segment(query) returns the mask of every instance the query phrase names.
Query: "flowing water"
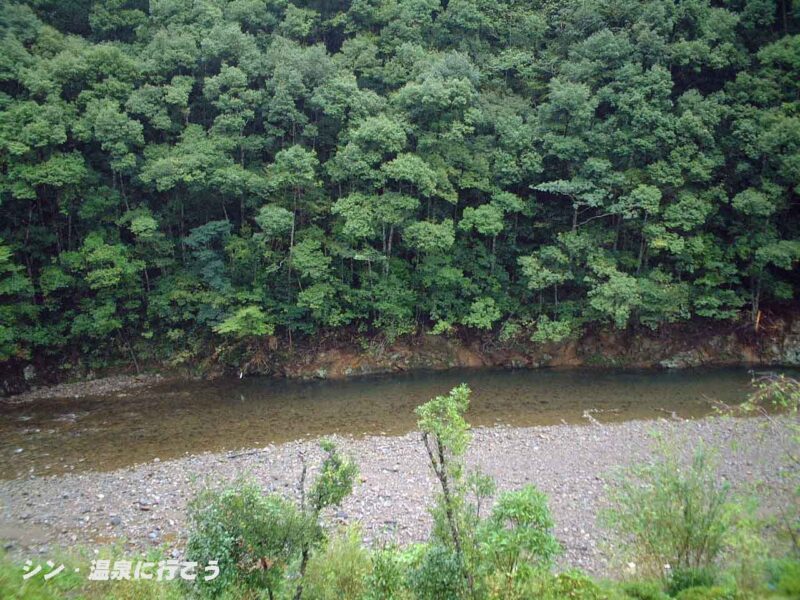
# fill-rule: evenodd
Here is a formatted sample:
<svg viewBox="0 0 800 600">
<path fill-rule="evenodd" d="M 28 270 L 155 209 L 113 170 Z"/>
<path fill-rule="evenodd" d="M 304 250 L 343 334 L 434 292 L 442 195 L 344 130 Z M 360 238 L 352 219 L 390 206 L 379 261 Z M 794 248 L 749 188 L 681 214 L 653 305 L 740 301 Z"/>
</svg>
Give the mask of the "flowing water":
<svg viewBox="0 0 800 600">
<path fill-rule="evenodd" d="M 337 382 L 294 382 L 257 378 L 209 382 L 196 381 L 170 382 L 110 396 L 38 401 L 29 405 L 0 407 L 0 479 L 86 470 L 109 470 L 159 458 L 163 460 L 191 453 L 254 447 L 328 434 L 363 435 L 401 434 L 414 429 L 413 407 L 466 381 L 474 391 L 468 417 L 473 426 L 511 425 L 522 426 L 588 422 L 587 414 L 601 422 L 676 416 L 691 419 L 713 413 L 713 399 L 735 404 L 746 399 L 751 375 L 746 368 L 670 372 L 603 370 L 460 370 L 373 377 Z"/>
</svg>

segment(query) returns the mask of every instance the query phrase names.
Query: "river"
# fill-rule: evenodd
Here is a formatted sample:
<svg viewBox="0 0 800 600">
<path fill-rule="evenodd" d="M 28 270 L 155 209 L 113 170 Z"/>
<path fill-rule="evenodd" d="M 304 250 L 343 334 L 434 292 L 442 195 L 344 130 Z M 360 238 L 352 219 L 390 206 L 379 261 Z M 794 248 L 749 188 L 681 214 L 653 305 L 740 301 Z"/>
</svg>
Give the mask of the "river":
<svg viewBox="0 0 800 600">
<path fill-rule="evenodd" d="M 697 418 L 714 412 L 713 400 L 736 403 L 747 398 L 751 375 L 746 368 L 677 371 L 569 370 L 459 370 L 372 377 L 343 381 L 294 382 L 262 378 L 214 381 L 171 381 L 104 397 L 50 399 L 28 404 L 0 408 L 0 477 L 5 479 L 91 470 L 106 471 L 156 459 L 164 460 L 194 453 L 249 448 L 335 433 L 354 436 L 402 434 L 415 428 L 414 407 L 464 381 L 474 390 L 468 417 L 473 426 L 523 426 L 588 422 L 587 414 L 601 422 L 670 417 Z"/>
</svg>

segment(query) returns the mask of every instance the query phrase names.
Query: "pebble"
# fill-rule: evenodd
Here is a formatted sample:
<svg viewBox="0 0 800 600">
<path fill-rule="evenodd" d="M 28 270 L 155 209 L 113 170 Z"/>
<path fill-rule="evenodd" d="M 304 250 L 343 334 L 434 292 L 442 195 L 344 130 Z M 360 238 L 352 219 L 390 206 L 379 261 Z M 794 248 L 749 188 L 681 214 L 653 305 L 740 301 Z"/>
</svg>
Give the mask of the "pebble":
<svg viewBox="0 0 800 600">
<path fill-rule="evenodd" d="M 559 567 L 579 567 L 597 575 L 605 574 L 611 558 L 607 553 L 614 540 L 597 525 L 596 514 L 603 507 L 613 471 L 621 465 L 652 458 L 653 431 L 698 443 L 702 439 L 720 450 L 720 464 L 734 487 L 760 480 L 777 491 L 782 485 L 780 460 L 785 453 L 780 436 L 764 435 L 767 422 L 757 419 L 737 420 L 731 435 L 731 422 L 708 418 L 699 430 L 694 423 L 668 420 L 584 426 L 566 425 L 532 428 L 475 429 L 467 458 L 468 470 L 479 468 L 495 478 L 499 491 L 514 489 L 531 482 L 547 494 L 556 525 L 557 536 L 566 550 Z M 0 499 L 4 520 L 23 529 L 36 518 L 46 518 L 53 545 L 68 548 L 77 544 L 95 548 L 104 507 L 114 512 L 106 516 L 103 536 L 126 541 L 126 547 L 143 549 L 166 543 L 168 556 L 181 556 L 186 540 L 186 504 L 206 482 L 215 487 L 250 474 L 264 487 L 296 499 L 300 464 L 298 454 L 301 450 L 309 467 L 307 485 L 313 480 L 323 453 L 313 440 L 270 445 L 257 453 L 231 461 L 226 454 L 208 453 L 165 461 L 156 460 L 110 473 L 77 472 L 54 477 L 32 477 L 0 482 Z M 426 539 L 432 524 L 429 508 L 438 490 L 417 433 L 394 437 L 334 438 L 344 452 L 353 456 L 362 474 L 351 498 L 325 515 L 329 522 L 360 523 L 364 538 L 377 545 L 393 540 L 400 544 Z M 37 545 L 17 541 L 13 552 L 39 552 Z M 779 494 L 765 495 L 765 502 L 781 503 Z M 483 516 L 491 512 L 491 500 L 482 507 Z M 731 437 L 737 438 L 737 450 L 731 449 Z"/>
</svg>

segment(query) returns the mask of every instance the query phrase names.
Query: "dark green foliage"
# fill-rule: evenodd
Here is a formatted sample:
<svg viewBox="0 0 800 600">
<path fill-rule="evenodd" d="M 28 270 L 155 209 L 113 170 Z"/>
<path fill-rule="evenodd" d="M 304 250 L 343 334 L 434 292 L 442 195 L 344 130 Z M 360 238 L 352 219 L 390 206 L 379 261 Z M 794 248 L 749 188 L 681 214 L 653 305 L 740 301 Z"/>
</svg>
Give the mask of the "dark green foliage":
<svg viewBox="0 0 800 600">
<path fill-rule="evenodd" d="M 737 597 L 735 592 L 725 588 L 719 587 L 698 587 L 686 588 L 674 597 L 678 600 L 733 600 Z"/>
<path fill-rule="evenodd" d="M 416 600 L 456 600 L 467 597 L 467 582 L 464 564 L 460 556 L 451 548 L 435 544 L 427 549 L 419 565 L 410 573 L 410 586 Z"/>
<path fill-rule="evenodd" d="M 675 596 L 684 590 L 692 588 L 712 586 L 715 582 L 715 578 L 710 568 L 672 568 L 667 579 L 667 591 L 671 596 Z"/>
<path fill-rule="evenodd" d="M 264 494 L 255 483 L 240 482 L 220 490 L 210 489 L 202 492 L 189 507 L 190 534 L 187 549 L 188 558 L 204 563 L 218 559 L 221 575 L 209 583 L 197 578 L 198 591 L 208 597 L 218 597 L 222 592 L 240 589 L 266 590 L 270 599 L 291 594 L 298 599 L 302 597 L 306 574 L 313 551 L 325 548 L 326 537 L 319 515 L 324 508 L 337 505 L 351 492 L 357 472 L 355 464 L 340 455 L 331 442 L 324 441 L 320 444 L 325 453 L 318 475 L 312 484 L 308 498 L 305 493 L 306 466 L 303 467 L 300 485 L 303 494 L 299 504 L 276 494 Z M 365 576 L 368 558 L 360 548 L 360 541 L 350 536 L 335 539 L 332 547 L 341 555 L 352 552 L 342 571 L 355 568 L 355 564 L 361 564 L 361 575 L 331 572 L 330 567 L 316 562 L 311 580 L 318 588 L 325 586 L 325 579 L 336 579 L 327 584 L 338 583 L 345 587 L 358 587 Z M 317 588 L 316 594 L 319 598 L 321 593 Z"/>
<path fill-rule="evenodd" d="M 776 563 L 771 566 L 770 571 L 771 579 L 770 583 L 772 588 L 787 597 L 794 598 L 800 597 L 800 561 L 783 560 Z"/>
<path fill-rule="evenodd" d="M 374 552 L 372 556 L 372 569 L 366 579 L 366 590 L 363 600 L 401 600 L 407 596 L 407 583 L 406 570 L 398 552 L 390 548 L 384 548 Z"/>
<path fill-rule="evenodd" d="M 757 320 L 762 306 L 793 302 L 800 243 L 797 214 L 800 173 L 800 22 L 790 3 L 635 0 L 515 2 L 381 0 L 346 3 L 225 0 L 190 2 L 2 0 L 0 15 L 0 361 L 79 350 L 89 365 L 147 357 L 189 361 L 219 344 L 258 347 L 257 339 L 273 334 L 288 341 L 343 329 L 391 340 L 426 326 L 443 333 L 458 328 L 497 333 L 509 325 L 536 342 L 563 341 L 591 323 L 652 328 L 692 318 Z"/>
<path fill-rule="evenodd" d="M 631 582 L 620 585 L 621 589 L 627 597 L 639 600 L 668 600 L 669 596 L 665 592 L 661 582 Z"/>
<path fill-rule="evenodd" d="M 187 548 L 187 557 L 205 565 L 211 560 L 219 560 L 220 576 L 208 583 L 199 577 L 195 583 L 204 595 L 214 597 L 224 590 L 237 586 L 248 588 L 262 588 L 269 591 L 271 596 L 284 586 L 284 575 L 291 562 L 296 559 L 306 539 L 315 535 L 315 524 L 291 502 L 275 495 L 267 496 L 253 483 L 241 483 L 219 491 L 204 491 L 190 506 L 190 536 Z"/>
</svg>

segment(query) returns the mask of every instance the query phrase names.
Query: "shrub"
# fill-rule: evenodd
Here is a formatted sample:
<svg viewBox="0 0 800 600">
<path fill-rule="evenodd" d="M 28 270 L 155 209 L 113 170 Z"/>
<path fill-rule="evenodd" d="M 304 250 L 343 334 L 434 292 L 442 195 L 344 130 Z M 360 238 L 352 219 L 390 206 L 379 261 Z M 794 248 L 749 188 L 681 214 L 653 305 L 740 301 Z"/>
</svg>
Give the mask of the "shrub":
<svg viewBox="0 0 800 600">
<path fill-rule="evenodd" d="M 631 582 L 622 584 L 620 588 L 626 597 L 638 600 L 669 600 L 669 596 L 665 592 L 661 583 L 649 581 L 647 582 Z"/>
<path fill-rule="evenodd" d="M 675 596 L 682 591 L 691 588 L 709 586 L 713 585 L 715 582 L 714 574 L 707 568 L 675 568 L 670 571 L 667 581 L 667 590 L 670 596 Z"/>
<path fill-rule="evenodd" d="M 642 573 L 663 578 L 668 564 L 673 571 L 710 568 L 721 553 L 732 529 L 734 512 L 727 484 L 718 484 L 716 473 L 705 451 L 701 447 L 695 454 L 690 464 L 685 466 L 672 454 L 663 450 L 653 464 L 635 466 L 620 478 L 610 495 L 612 508 L 604 513 L 606 523 L 617 535 L 619 545 Z"/>
<path fill-rule="evenodd" d="M 577 571 L 570 571 L 553 576 L 549 574 L 542 578 L 535 580 L 535 584 L 528 595 L 520 597 L 535 598 L 542 600 L 560 600 L 564 599 L 583 600 L 608 600 L 612 595 L 601 588 L 587 576 Z"/>
<path fill-rule="evenodd" d="M 190 504 L 190 534 L 186 556 L 201 563 L 217 559 L 221 574 L 211 582 L 197 581 L 198 592 L 216 597 L 230 587 L 265 590 L 270 600 L 285 587 L 287 568 L 296 562 L 298 571 L 296 597 L 302 597 L 305 573 L 313 550 L 325 540 L 320 520 L 321 513 L 325 508 L 339 504 L 351 491 L 358 470 L 353 463 L 341 456 L 331 442 L 325 440 L 320 444 L 325 453 L 319 474 L 306 494 L 305 486 L 306 470 L 305 464 L 301 476 L 301 501 L 299 506 L 278 495 L 264 495 L 255 483 L 240 482 L 220 490 L 205 490 Z"/>
<path fill-rule="evenodd" d="M 320 523 L 320 515 L 325 508 L 338 505 L 352 492 L 353 486 L 358 473 L 357 466 L 351 461 L 342 456 L 330 440 L 322 440 L 320 445 L 325 454 L 319 474 L 311 487 L 307 497 L 305 489 L 306 467 L 304 462 L 300 483 L 301 493 L 301 511 L 312 521 L 316 536 L 306 536 L 301 543 L 301 555 L 299 567 L 299 580 L 295 596 L 298 600 L 303 595 L 304 578 L 313 546 L 323 540 L 323 535 Z"/>
<path fill-rule="evenodd" d="M 470 558 L 476 519 L 476 513 L 466 505 L 466 483 L 464 479 L 464 457 L 469 441 L 469 426 L 463 417 L 469 405 L 470 388 L 465 384 L 453 388 L 447 396 L 438 396 L 417 408 L 418 424 L 431 467 L 440 485 L 441 491 L 436 504 L 431 511 L 434 518 L 433 538 L 436 545 L 452 546 L 461 569 L 467 569 L 467 562 Z"/>
<path fill-rule="evenodd" d="M 772 564 L 770 570 L 770 587 L 789 598 L 800 598 L 800 561 L 786 559 Z"/>
<path fill-rule="evenodd" d="M 410 573 L 409 584 L 415 598 L 419 600 L 456 600 L 466 597 L 468 589 L 466 573 L 463 562 L 458 554 L 452 549 L 442 545 L 436 544 L 427 548 L 419 565 Z"/>
<path fill-rule="evenodd" d="M 276 495 L 264 495 L 254 482 L 239 482 L 220 490 L 205 490 L 191 504 L 189 510 L 190 534 L 187 546 L 187 558 L 202 564 L 218 559 L 221 574 L 215 579 L 207 583 L 199 577 L 195 583 L 202 595 L 217 596 L 232 585 L 255 589 L 266 589 L 271 599 L 282 587 L 284 574 L 290 562 L 297 557 L 305 540 L 314 534 L 314 523 L 292 503 Z"/>
<path fill-rule="evenodd" d="M 411 596 L 407 586 L 406 565 L 402 555 L 397 550 L 390 548 L 383 548 L 375 552 L 372 557 L 372 569 L 366 578 L 365 585 L 366 589 L 363 600 L 404 600 Z"/>
<path fill-rule="evenodd" d="M 310 559 L 306 570 L 303 594 L 304 600 L 336 600 L 361 598 L 365 591 L 367 579 L 371 571 L 371 563 L 369 553 L 361 543 L 361 534 L 358 528 L 352 527 L 334 535 L 320 552 L 316 552 Z"/>
<path fill-rule="evenodd" d="M 520 490 L 505 492 L 500 495 L 489 519 L 483 524 L 479 538 L 481 551 L 482 567 L 501 572 L 510 577 L 516 576 L 518 572 L 537 568 L 548 569 L 560 548 L 553 534 L 554 523 L 547 504 L 547 497 L 532 485 L 528 485 Z"/>
<path fill-rule="evenodd" d="M 720 587 L 693 587 L 682 590 L 676 597 L 677 600 L 735 600 L 736 594 L 730 590 Z"/>
</svg>

